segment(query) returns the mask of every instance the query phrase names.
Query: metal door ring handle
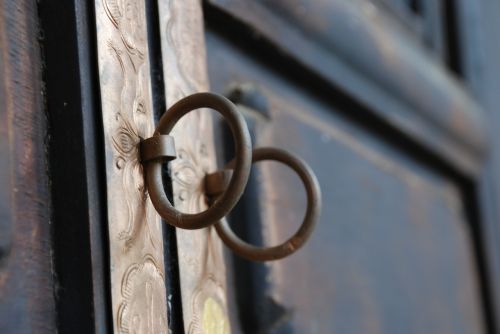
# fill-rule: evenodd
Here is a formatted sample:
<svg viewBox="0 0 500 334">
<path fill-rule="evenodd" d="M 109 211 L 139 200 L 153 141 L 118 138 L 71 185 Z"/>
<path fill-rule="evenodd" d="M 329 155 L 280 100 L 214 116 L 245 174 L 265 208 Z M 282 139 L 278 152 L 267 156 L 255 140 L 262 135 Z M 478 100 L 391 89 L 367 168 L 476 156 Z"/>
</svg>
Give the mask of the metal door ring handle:
<svg viewBox="0 0 500 334">
<path fill-rule="evenodd" d="M 220 237 L 229 248 L 237 254 L 246 259 L 256 261 L 267 261 L 281 259 L 293 253 L 305 244 L 310 236 L 317 222 L 321 209 L 321 193 L 318 181 L 314 173 L 304 160 L 284 150 L 273 148 L 258 148 L 253 150 L 252 162 L 267 160 L 272 160 L 280 162 L 292 168 L 299 176 L 306 190 L 308 204 L 305 216 L 302 224 L 296 233 L 281 245 L 269 247 L 259 247 L 249 244 L 238 237 L 231 229 L 226 220 L 220 222 L 215 225 L 217 232 Z M 214 187 L 210 186 L 213 191 L 210 195 L 215 195 L 222 190 L 220 184 L 226 182 L 230 174 L 226 170 L 207 175 L 206 184 L 219 185 Z M 225 168 L 233 168 L 235 161 L 233 160 Z"/>
<path fill-rule="evenodd" d="M 210 93 L 196 93 L 180 100 L 167 110 L 161 118 L 153 137 L 168 135 L 180 118 L 189 112 L 201 108 L 211 108 L 220 113 L 228 123 L 235 141 L 235 152 L 234 173 L 225 192 L 205 211 L 194 214 L 183 213 L 175 209 L 165 194 L 162 177 L 162 163 L 169 159 L 167 154 L 162 154 L 161 148 L 151 148 L 147 149 L 147 145 L 152 145 L 165 142 L 161 140 L 145 140 L 141 145 L 141 151 L 147 151 L 146 158 L 142 162 L 145 168 L 145 181 L 153 205 L 166 222 L 177 227 L 187 229 L 200 229 L 213 224 L 221 219 L 229 213 L 237 203 L 245 188 L 248 180 L 251 164 L 251 139 L 244 119 L 232 102 L 222 96 Z M 156 150 L 158 156 L 152 156 Z"/>
</svg>

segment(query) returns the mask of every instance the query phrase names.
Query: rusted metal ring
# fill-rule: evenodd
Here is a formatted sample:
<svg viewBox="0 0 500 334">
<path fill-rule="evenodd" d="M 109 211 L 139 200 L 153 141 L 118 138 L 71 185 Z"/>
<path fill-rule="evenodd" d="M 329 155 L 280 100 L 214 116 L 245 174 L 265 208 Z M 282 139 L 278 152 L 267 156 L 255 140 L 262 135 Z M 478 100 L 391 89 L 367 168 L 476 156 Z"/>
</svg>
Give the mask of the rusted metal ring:
<svg viewBox="0 0 500 334">
<path fill-rule="evenodd" d="M 232 230 L 229 226 L 226 220 L 221 221 L 215 225 L 218 235 L 230 249 L 240 256 L 249 260 L 258 261 L 269 261 L 283 258 L 293 253 L 305 244 L 310 236 L 315 226 L 320 214 L 321 208 L 321 193 L 319 184 L 313 171 L 304 160 L 286 151 L 275 148 L 258 148 L 253 150 L 252 162 L 267 160 L 272 160 L 280 162 L 292 168 L 298 175 L 304 185 L 306 191 L 308 204 L 305 216 L 302 224 L 298 230 L 293 236 L 283 243 L 277 246 L 269 247 L 258 247 L 250 244 L 240 239 Z M 235 161 L 231 161 L 226 168 L 233 168 Z"/>
<path fill-rule="evenodd" d="M 235 141 L 235 168 L 233 176 L 225 192 L 205 211 L 194 214 L 183 213 L 175 209 L 165 194 L 162 177 L 162 160 L 156 159 L 144 161 L 146 185 L 152 202 L 158 213 L 164 218 L 166 222 L 177 227 L 187 229 L 200 229 L 213 224 L 221 219 L 229 213 L 237 203 L 245 188 L 248 180 L 251 164 L 251 141 L 246 122 L 233 103 L 222 96 L 210 93 L 197 93 L 182 99 L 169 108 L 161 118 L 154 135 L 168 135 L 180 118 L 189 112 L 201 108 L 211 108 L 220 113 L 228 123 Z"/>
</svg>

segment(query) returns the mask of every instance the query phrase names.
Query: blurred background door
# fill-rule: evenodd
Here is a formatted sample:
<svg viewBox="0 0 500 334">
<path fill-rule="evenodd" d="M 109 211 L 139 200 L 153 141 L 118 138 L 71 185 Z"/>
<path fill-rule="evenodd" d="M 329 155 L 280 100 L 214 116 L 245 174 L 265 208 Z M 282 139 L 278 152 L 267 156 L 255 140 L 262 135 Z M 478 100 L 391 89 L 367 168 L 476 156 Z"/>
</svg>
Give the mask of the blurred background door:
<svg viewBox="0 0 500 334">
<path fill-rule="evenodd" d="M 463 38 L 458 21 L 462 12 L 472 10 L 452 1 L 259 1 L 255 2 L 212 0 L 205 4 L 206 42 L 209 77 L 212 91 L 226 95 L 242 109 L 251 127 L 254 146 L 278 146 L 302 156 L 316 172 L 322 189 L 324 206 L 320 222 L 310 242 L 296 254 L 286 259 L 266 264 L 255 264 L 231 255 L 235 307 L 238 311 L 237 326 L 246 333 L 483 333 L 496 331 L 493 302 L 492 251 L 485 238 L 487 219 L 481 210 L 480 181 L 490 146 L 486 113 L 471 90 L 464 73 Z M 248 240 L 258 244 L 277 244 L 293 234 L 305 212 L 305 195 L 298 178 L 281 166 L 266 162 L 258 164 L 244 198 L 230 218 L 234 228 Z M 223 128 L 221 143 L 231 143 Z M 232 157 L 232 148 L 226 146 L 227 155 L 222 160 Z"/>
</svg>

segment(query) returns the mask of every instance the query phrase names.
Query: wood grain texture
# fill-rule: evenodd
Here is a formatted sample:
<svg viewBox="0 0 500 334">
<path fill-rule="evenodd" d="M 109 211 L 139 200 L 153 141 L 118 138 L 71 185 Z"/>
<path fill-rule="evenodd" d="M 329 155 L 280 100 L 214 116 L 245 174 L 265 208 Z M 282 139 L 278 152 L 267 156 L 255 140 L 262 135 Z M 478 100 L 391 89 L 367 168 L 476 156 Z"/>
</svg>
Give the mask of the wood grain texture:
<svg viewBox="0 0 500 334">
<path fill-rule="evenodd" d="M 229 333 L 229 321 L 227 316 L 226 285 L 226 276 L 220 241 L 212 227 L 196 231 L 177 229 L 177 235 L 181 291 L 185 330 L 189 333 Z M 196 0 L 182 1 L 158 1 L 166 100 L 168 107 L 186 95 L 208 90 L 204 41 L 203 23 L 200 2 Z M 171 134 L 175 137 L 178 158 L 171 162 L 171 171 L 175 206 L 182 212 L 191 213 L 199 212 L 207 208 L 203 188 L 203 180 L 205 173 L 216 170 L 212 122 L 212 115 L 206 110 L 197 110 L 182 118 Z"/>
<path fill-rule="evenodd" d="M 107 333 L 112 329 L 109 289 L 109 262 L 107 232 L 107 213 L 105 185 L 105 175 L 102 133 L 102 119 L 100 113 L 99 87 L 95 43 L 94 7 L 92 2 L 43 0 L 38 2 L 38 10 L 43 47 L 45 100 L 49 133 L 47 140 L 52 211 L 51 215 L 53 267 L 58 289 L 56 302 L 58 331 L 62 333 Z"/>
<path fill-rule="evenodd" d="M 99 72 L 101 89 L 102 114 L 104 127 L 107 183 L 109 236 L 112 304 L 114 329 L 116 333 L 167 333 L 167 305 L 163 251 L 162 227 L 159 217 L 148 198 L 148 194 L 144 186 L 143 171 L 139 159 L 138 145 L 141 138 L 146 138 L 152 135 L 154 129 L 151 94 L 150 68 L 149 68 L 145 3 L 141 1 L 96 0 L 95 4 L 97 32 Z"/>
<path fill-rule="evenodd" d="M 7 222 L 11 231 L 2 236 L 3 253 L 5 257 L 0 264 L 0 333 L 54 333 L 56 329 L 53 276 L 51 267 L 49 198 L 45 141 L 47 131 L 43 103 L 40 51 L 38 41 L 37 10 L 35 1 L 28 0 L 14 1 L 0 1 L 0 129 L 2 164 L 8 163 L 8 172 L 3 171 L 0 181 L 2 197 L 7 193 L 10 200 L 10 206 L 1 206 L 0 219 L 6 219 L 2 224 L 2 235 Z"/>
</svg>

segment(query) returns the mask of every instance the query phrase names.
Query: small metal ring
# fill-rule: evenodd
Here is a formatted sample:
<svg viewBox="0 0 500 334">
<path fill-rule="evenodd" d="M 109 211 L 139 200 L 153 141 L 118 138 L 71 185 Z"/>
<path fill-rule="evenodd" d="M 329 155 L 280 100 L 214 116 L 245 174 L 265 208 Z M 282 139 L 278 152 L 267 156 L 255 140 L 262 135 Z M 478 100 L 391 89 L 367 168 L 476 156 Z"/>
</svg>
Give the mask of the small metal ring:
<svg viewBox="0 0 500 334">
<path fill-rule="evenodd" d="M 162 174 L 162 161 L 157 159 L 144 162 L 145 168 L 145 178 L 147 187 L 152 203 L 160 215 L 170 224 L 180 228 L 189 229 L 200 229 L 213 224 L 221 219 L 229 213 L 237 203 L 245 188 L 248 180 L 251 164 L 251 141 L 246 122 L 233 103 L 222 96 L 210 93 L 196 93 L 182 99 L 173 105 L 161 118 L 154 135 L 168 135 L 181 117 L 193 110 L 201 108 L 211 108 L 220 113 L 228 123 L 235 141 L 235 171 L 227 189 L 206 211 L 194 214 L 183 213 L 175 209 L 166 196 L 163 185 Z"/>
<path fill-rule="evenodd" d="M 294 235 L 286 241 L 280 245 L 271 247 L 259 247 L 249 244 L 238 237 L 231 229 L 226 220 L 221 221 L 215 225 L 215 227 L 220 237 L 229 248 L 237 254 L 246 259 L 256 261 L 269 261 L 283 258 L 293 253 L 305 244 L 310 236 L 315 226 L 321 211 L 321 193 L 319 184 L 314 173 L 307 163 L 300 158 L 284 150 L 273 148 L 258 148 L 253 150 L 252 162 L 267 160 L 272 160 L 280 162 L 292 168 L 299 176 L 306 190 L 308 204 L 305 216 L 302 225 Z M 231 168 L 234 164 L 234 160 L 228 164 L 227 168 Z"/>
</svg>

